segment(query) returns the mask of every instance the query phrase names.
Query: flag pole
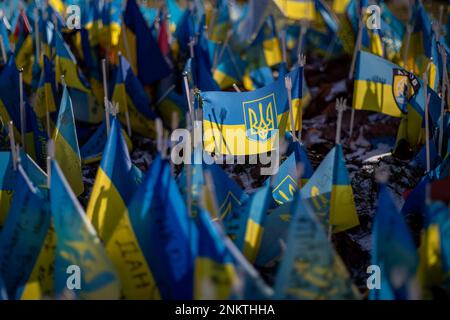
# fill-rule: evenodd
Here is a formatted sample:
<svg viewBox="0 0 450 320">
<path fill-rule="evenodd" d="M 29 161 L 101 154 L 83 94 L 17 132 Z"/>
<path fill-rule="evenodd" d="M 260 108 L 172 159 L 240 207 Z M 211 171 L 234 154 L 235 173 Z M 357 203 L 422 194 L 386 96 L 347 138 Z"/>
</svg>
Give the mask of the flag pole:
<svg viewBox="0 0 450 320">
<path fill-rule="evenodd" d="M 302 98 L 303 96 L 303 91 L 304 71 L 304 67 L 306 64 L 306 56 L 302 54 L 303 55 L 299 56 L 298 61 L 299 64 L 302 68 L 302 86 L 300 89 L 302 93 Z M 299 111 L 299 115 L 298 117 L 300 122 L 300 126 L 298 134 L 298 141 L 302 142 L 302 138 L 303 118 L 303 106 L 302 104 Z"/>
<path fill-rule="evenodd" d="M 299 39 L 298 50 L 297 54 L 300 55 L 303 53 L 303 46 L 304 38 L 308 29 L 308 25 L 307 21 L 301 21 L 300 24 L 300 34 Z"/>
<path fill-rule="evenodd" d="M 40 41 L 39 22 L 39 17 L 38 10 L 36 7 L 34 10 L 34 24 L 35 32 L 36 52 L 36 56 L 38 60 L 38 64 L 39 63 L 41 55 L 40 54 Z"/>
<path fill-rule="evenodd" d="M 355 68 L 357 55 L 361 47 L 362 36 L 363 22 L 362 13 L 359 20 L 359 25 L 357 39 L 355 46 L 351 64 L 351 67 L 349 72 L 348 79 L 349 81 L 353 80 L 354 76 L 354 72 Z M 350 131 L 349 135 L 351 140 L 353 133 L 354 126 L 355 110 L 353 107 L 351 112 L 350 127 Z"/>
<path fill-rule="evenodd" d="M 163 158 L 163 127 L 162 122 L 160 118 L 158 118 L 155 120 L 155 124 L 157 136 L 157 150 L 161 155 Z"/>
<path fill-rule="evenodd" d="M 447 66 L 445 62 L 443 65 L 443 76 L 441 94 L 441 108 L 440 113 L 439 136 L 439 140 L 438 153 L 442 158 L 443 156 L 442 152 L 443 146 L 443 136 L 445 103 L 446 97 L 449 93 L 447 90 L 448 82 Z M 440 60 L 444 61 L 447 61 L 447 56 L 445 48 L 441 45 L 440 44 L 439 49 L 442 59 Z"/>
<path fill-rule="evenodd" d="M 338 113 L 337 121 L 336 136 L 335 144 L 337 145 L 341 143 L 341 127 L 342 123 L 343 113 L 346 109 L 346 107 L 347 99 L 341 98 L 340 100 L 339 97 L 336 101 L 336 109 Z"/>
<path fill-rule="evenodd" d="M 236 83 L 233 83 L 233 87 L 236 92 L 242 92 L 239 87 L 238 87 Z"/>
<path fill-rule="evenodd" d="M 13 122 L 11 121 L 9 121 L 8 126 L 8 134 L 9 136 L 11 153 L 13 161 L 13 166 L 14 170 L 17 170 L 17 151 L 16 146 L 14 133 Z"/>
<path fill-rule="evenodd" d="M 7 56 L 5 47 L 4 42 L 3 36 L 1 34 L 0 37 L 0 46 L 2 57 L 3 60 L 6 65 L 7 62 Z"/>
<path fill-rule="evenodd" d="M 292 79 L 289 77 L 291 76 L 286 76 L 285 79 L 285 87 L 287 91 L 289 107 L 290 118 L 291 122 L 291 131 L 293 139 L 293 141 L 297 141 L 297 137 L 295 133 L 295 122 L 293 109 L 292 102 Z"/>
<path fill-rule="evenodd" d="M 195 120 L 194 116 L 194 112 L 192 103 L 191 98 L 191 94 L 188 79 L 188 74 L 185 70 L 183 73 L 183 79 L 185 90 L 186 97 L 188 104 L 189 111 L 189 115 L 191 122 L 192 127 L 194 127 L 194 120 Z"/>
<path fill-rule="evenodd" d="M 26 129 L 25 131 L 26 123 L 26 119 L 24 102 L 23 89 L 23 68 L 19 68 L 19 80 L 20 108 L 20 112 L 21 132 L 21 137 L 22 147 L 25 151 L 26 146 L 25 139 L 25 135 Z"/>
<path fill-rule="evenodd" d="M 107 136 L 109 136 L 110 130 L 110 125 L 109 112 L 108 107 L 109 109 L 108 90 L 107 78 L 106 63 L 106 59 L 102 59 L 102 69 L 103 79 L 104 99 L 104 105 L 106 118 Z"/>
<path fill-rule="evenodd" d="M 429 134 L 429 116 L 428 112 L 430 95 L 427 91 L 428 81 L 428 69 L 423 75 L 424 94 L 425 104 L 424 113 L 425 111 L 425 128 L 426 150 L 426 163 L 427 173 L 431 171 L 430 149 Z"/>
<path fill-rule="evenodd" d="M 47 143 L 47 186 L 50 191 L 51 185 L 51 162 L 55 155 L 55 148 L 54 141 L 51 139 L 49 139 Z"/>
</svg>

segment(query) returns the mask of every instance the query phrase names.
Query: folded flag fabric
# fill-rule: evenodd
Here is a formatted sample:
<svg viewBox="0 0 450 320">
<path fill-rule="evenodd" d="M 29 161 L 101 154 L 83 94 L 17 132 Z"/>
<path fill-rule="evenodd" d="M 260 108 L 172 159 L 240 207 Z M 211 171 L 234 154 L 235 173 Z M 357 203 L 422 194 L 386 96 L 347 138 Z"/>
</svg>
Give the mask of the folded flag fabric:
<svg viewBox="0 0 450 320">
<path fill-rule="evenodd" d="M 41 118 L 45 117 L 47 112 L 52 113 L 57 111 L 56 104 L 55 96 L 56 90 L 55 81 L 54 83 L 55 77 L 50 60 L 45 54 L 44 57 L 44 67 L 42 70 L 40 79 L 36 94 L 36 104 L 34 109 L 37 117 Z"/>
<path fill-rule="evenodd" d="M 76 198 L 56 161 L 52 159 L 50 198 L 51 210 L 57 238 L 55 264 L 55 293 L 56 297 L 73 294 L 79 299 L 118 299 L 120 286 L 118 277 L 112 263 L 107 256 L 106 251 L 95 232 L 93 227 L 87 218 L 83 209 Z M 70 274 L 78 274 L 81 279 L 70 282 Z M 69 283 L 79 290 L 70 290 Z M 75 270 L 73 266 L 77 266 L 79 271 Z"/>
<path fill-rule="evenodd" d="M 61 164 L 61 168 L 71 187 L 76 196 L 81 195 L 84 191 L 84 187 L 82 174 L 80 150 L 79 149 L 75 123 L 71 99 L 69 95 L 67 87 L 64 87 L 62 99 L 55 131 L 53 138 L 55 146 L 55 159 Z"/>
<path fill-rule="evenodd" d="M 348 172 L 346 166 L 344 155 L 342 150 L 342 146 L 338 144 L 329 152 L 308 182 L 300 191 L 303 198 L 324 225 L 329 225 L 333 232 L 337 233 L 359 225 L 359 219 L 356 210 L 352 187 Z"/>
<path fill-rule="evenodd" d="M 247 155 L 264 153 L 273 150 L 280 134 L 284 135 L 287 126 L 290 126 L 289 115 L 288 97 L 284 79 L 280 79 L 265 87 L 251 92 L 204 92 L 200 93 L 203 109 L 204 149 L 209 152 L 215 151 L 220 154 L 239 155 Z M 287 75 L 292 79 L 292 85 L 294 118 L 298 117 L 299 111 L 295 106 L 299 105 L 302 89 L 302 69 L 297 67 Z M 300 122 L 296 121 L 296 129 L 300 127 Z"/>
<path fill-rule="evenodd" d="M 359 295 L 353 285 L 345 266 L 333 247 L 317 218 L 298 193 L 294 201 L 294 211 L 288 233 L 285 252 L 276 277 L 274 299 L 304 300 L 323 299 L 335 300 L 348 299 L 358 299 Z"/>
</svg>

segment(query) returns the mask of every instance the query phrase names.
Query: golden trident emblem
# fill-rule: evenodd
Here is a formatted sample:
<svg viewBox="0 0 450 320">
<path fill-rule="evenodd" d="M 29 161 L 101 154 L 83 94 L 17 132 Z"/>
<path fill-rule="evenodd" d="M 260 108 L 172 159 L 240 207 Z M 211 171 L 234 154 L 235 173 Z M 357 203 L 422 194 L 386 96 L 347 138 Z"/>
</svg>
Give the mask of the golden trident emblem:
<svg viewBox="0 0 450 320">
<path fill-rule="evenodd" d="M 253 102 L 252 104 L 247 105 L 248 119 L 248 129 L 250 129 L 250 134 L 249 138 L 257 140 L 265 141 L 271 138 L 271 134 L 274 129 L 276 129 L 276 125 L 274 113 L 274 99 L 273 94 L 269 96 L 264 98 Z M 268 101 L 266 108 L 263 107 L 264 100 Z"/>
</svg>

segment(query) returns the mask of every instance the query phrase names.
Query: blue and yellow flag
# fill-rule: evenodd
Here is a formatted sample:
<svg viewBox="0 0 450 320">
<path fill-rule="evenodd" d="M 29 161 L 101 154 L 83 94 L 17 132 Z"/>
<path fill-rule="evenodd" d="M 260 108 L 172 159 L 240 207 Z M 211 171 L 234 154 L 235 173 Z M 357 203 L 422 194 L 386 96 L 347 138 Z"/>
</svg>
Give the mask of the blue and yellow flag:
<svg viewBox="0 0 450 320">
<path fill-rule="evenodd" d="M 14 53 L 14 57 L 16 64 L 19 68 L 23 68 L 23 80 L 26 85 L 31 85 L 32 81 L 32 69 L 34 58 L 33 50 L 33 46 L 32 29 L 28 20 L 26 12 L 22 9 L 19 15 L 14 32 L 11 36 L 11 41 L 15 46 Z"/>
<path fill-rule="evenodd" d="M 413 298 L 410 291 L 414 280 L 418 262 L 418 257 L 416 247 L 407 225 L 403 217 L 399 212 L 386 185 L 381 185 L 377 209 L 372 232 L 372 265 L 379 266 L 381 273 L 381 288 L 370 290 L 370 298 L 374 300 L 405 300 Z"/>
<path fill-rule="evenodd" d="M 56 105 L 55 94 L 56 93 L 55 78 L 50 60 L 45 54 L 44 57 L 44 67 L 42 71 L 38 87 L 36 92 L 35 113 L 38 118 L 45 118 L 47 112 L 52 113 L 57 111 Z"/>
<path fill-rule="evenodd" d="M 117 70 L 115 87 L 112 96 L 112 101 L 118 103 L 119 107 L 119 112 L 118 116 L 122 123 L 126 125 L 126 112 L 128 112 L 132 130 L 144 136 L 154 136 L 154 120 L 156 119 L 156 115 L 151 108 L 151 102 L 137 77 L 135 75 L 128 61 L 121 54 L 119 57 L 119 67 Z"/>
<path fill-rule="evenodd" d="M 313 174 L 313 170 L 305 149 L 302 143 L 296 140 L 292 144 L 288 150 L 288 158 L 282 163 L 276 176 L 273 180 L 270 178 L 273 188 L 272 194 L 275 204 L 282 205 L 288 202 L 291 202 L 296 192 L 301 186 L 306 184 Z M 302 171 L 301 177 L 299 175 L 301 169 Z"/>
<path fill-rule="evenodd" d="M 100 238 L 106 243 L 108 243 L 114 231 L 117 227 L 123 215 L 126 211 L 127 206 L 139 184 L 141 180 L 141 172 L 131 162 L 126 143 L 121 133 L 121 128 L 118 118 L 113 118 L 110 134 L 108 138 L 100 165 L 98 169 L 95 181 L 87 208 L 86 213 L 96 230 Z"/>
<path fill-rule="evenodd" d="M 218 228 L 213 222 L 209 214 L 202 210 L 195 219 L 198 231 L 198 240 L 197 255 L 195 259 L 194 284 L 194 299 L 199 300 L 218 300 L 229 299 L 237 292 L 238 276 L 234 259 L 224 241 L 224 236 Z"/>
<path fill-rule="evenodd" d="M 348 272 L 344 264 L 334 249 L 316 216 L 298 193 L 293 203 L 294 207 L 292 219 L 290 224 L 286 246 L 286 251 L 279 267 L 275 282 L 275 290 L 274 299 L 304 300 L 325 299 L 332 300 L 341 299 L 359 299 L 358 294 L 352 283 Z"/>
<path fill-rule="evenodd" d="M 83 209 L 76 198 L 56 161 L 52 159 L 51 170 L 51 179 L 50 196 L 51 210 L 57 238 L 55 265 L 55 293 L 56 297 L 73 294 L 79 299 L 118 299 L 120 284 L 114 267 L 109 259 L 103 246 L 86 216 Z M 68 286 L 69 282 L 78 290 L 71 290 Z M 74 276 L 71 283 L 70 275 Z"/>
<path fill-rule="evenodd" d="M 222 90 L 229 88 L 235 83 L 237 84 L 242 82 L 244 76 L 244 72 L 247 67 L 247 63 L 245 60 L 241 59 L 240 55 L 235 53 L 229 46 L 224 47 L 218 43 L 214 48 L 216 59 L 219 59 L 220 52 L 223 52 L 221 59 L 217 61 L 217 66 L 213 73 L 213 77 Z"/>
<path fill-rule="evenodd" d="M 153 211 L 155 200 L 159 191 L 159 186 L 162 162 L 160 157 L 158 156 L 152 163 L 142 185 L 138 189 L 130 201 L 128 209 L 124 212 L 110 238 L 106 245 L 107 252 L 118 272 L 118 275 L 121 280 L 121 299 L 161 299 L 161 294 L 154 276 L 162 277 L 161 272 L 168 271 L 165 266 L 156 273 L 151 268 L 151 263 L 160 263 L 162 258 L 155 255 L 151 255 L 151 248 L 160 248 L 164 237 L 154 239 L 148 234 L 153 227 L 158 232 L 165 232 L 167 229 L 161 229 L 159 222 L 153 223 L 152 218 L 161 211 Z M 177 287 L 168 288 L 169 283 L 164 283 L 161 287 L 165 294 Z M 171 296 L 162 296 L 168 299 Z M 164 214 L 162 219 L 167 218 Z M 175 233 L 172 235 L 176 236 L 179 234 Z"/>
<path fill-rule="evenodd" d="M 78 68 L 76 60 L 72 53 L 59 32 L 55 32 L 56 42 L 56 59 L 55 66 L 56 82 L 61 84 L 61 76 L 64 75 L 64 80 L 67 86 L 74 105 L 73 109 L 75 117 L 77 120 L 89 123 L 98 123 L 102 121 L 104 117 L 104 108 L 98 104 L 89 84 L 84 76 Z"/>
<path fill-rule="evenodd" d="M 9 297 L 17 299 L 21 299 L 29 281 L 33 278 L 33 270 L 38 261 L 41 248 L 43 248 L 48 231 L 50 227 L 50 221 L 51 217 L 48 205 L 43 195 L 33 184 L 27 176 L 23 169 L 19 164 L 16 174 L 16 178 L 12 203 L 3 229 L 0 235 L 0 273 L 4 277 L 5 285 Z M 47 291 L 44 284 L 37 280 L 36 287 L 43 286 L 38 290 L 42 292 Z M 47 275 L 43 275 L 41 279 L 45 279 Z"/>
<path fill-rule="evenodd" d="M 346 165 L 342 147 L 338 144 L 329 152 L 308 182 L 300 191 L 302 197 L 307 203 L 323 224 L 332 228 L 332 232 L 337 233 L 359 225 L 359 220 L 356 210 L 352 187 Z"/>
<path fill-rule="evenodd" d="M 61 164 L 61 168 L 71 187 L 76 196 L 81 195 L 84 191 L 80 153 L 77 136 L 74 116 L 72 106 L 72 102 L 66 86 L 64 86 L 58 118 L 55 131 L 53 138 L 55 145 L 55 159 Z"/>
<path fill-rule="evenodd" d="M 275 3 L 284 15 L 286 17 L 290 19 L 296 20 L 313 21 L 316 19 L 316 15 L 315 0 L 274 0 Z"/>
<path fill-rule="evenodd" d="M 102 28 L 100 34 L 100 44 L 105 48 L 112 48 L 116 47 L 119 43 L 121 28 L 121 1 L 105 1 L 103 5 L 101 16 L 102 16 Z"/>
<path fill-rule="evenodd" d="M 143 85 L 149 85 L 169 75 L 170 73 L 170 68 L 161 52 L 157 42 L 152 35 L 152 31 L 147 25 L 135 0 L 129 0 L 126 4 L 125 12 L 123 14 L 123 21 L 121 33 L 126 33 L 120 36 L 119 43 L 119 49 L 126 57 L 133 69 L 134 74 L 136 74 Z"/>
<path fill-rule="evenodd" d="M 204 92 L 200 94 L 203 106 L 204 149 L 209 152 L 215 151 L 219 154 L 238 155 L 247 155 L 264 153 L 273 150 L 279 138 L 290 126 L 289 114 L 288 97 L 284 79 L 280 79 L 265 87 L 251 92 Z M 292 79 L 292 84 L 294 119 L 298 117 L 300 111 L 296 107 L 300 102 L 302 84 L 302 74 L 301 69 L 297 67 L 287 75 Z M 296 129 L 300 128 L 300 121 L 296 121 Z"/>
</svg>

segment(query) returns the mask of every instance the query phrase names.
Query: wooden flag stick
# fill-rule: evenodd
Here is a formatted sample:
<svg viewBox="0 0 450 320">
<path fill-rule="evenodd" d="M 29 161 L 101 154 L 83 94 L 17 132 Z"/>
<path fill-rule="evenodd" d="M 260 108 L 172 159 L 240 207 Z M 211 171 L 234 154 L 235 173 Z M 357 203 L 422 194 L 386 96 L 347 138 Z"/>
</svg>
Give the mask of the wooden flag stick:
<svg viewBox="0 0 450 320">
<path fill-rule="evenodd" d="M 11 154 L 13 159 L 13 166 L 14 170 L 17 170 L 17 151 L 16 146 L 14 133 L 13 122 L 11 121 L 9 121 L 8 126 L 8 132 L 10 143 Z"/>
<path fill-rule="evenodd" d="M 429 130 L 429 120 L 428 107 L 430 96 L 427 91 L 428 89 L 428 72 L 426 71 L 423 75 L 424 98 L 425 108 L 424 107 L 425 116 L 425 128 L 426 150 L 426 163 L 427 173 L 430 172 L 431 168 L 430 153 Z"/>
<path fill-rule="evenodd" d="M 297 53 L 298 55 L 303 54 L 303 46 L 304 38 L 308 29 L 308 25 L 307 22 L 301 22 L 300 25 L 300 31 L 299 40 L 298 49 Z"/>
<path fill-rule="evenodd" d="M 233 83 L 233 87 L 236 92 L 241 92 L 240 88 L 235 84 L 237 83 Z"/>
<path fill-rule="evenodd" d="M 190 51 L 190 58 L 194 58 L 194 50 L 195 42 L 196 42 L 194 37 L 191 37 L 189 42 L 188 44 Z"/>
<path fill-rule="evenodd" d="M 439 18 L 438 22 L 439 24 L 438 28 L 439 32 L 438 36 L 440 35 L 442 30 L 443 20 L 444 6 L 442 5 L 440 5 L 439 10 Z M 439 39 L 439 37 L 436 38 Z"/>
<path fill-rule="evenodd" d="M 286 45 L 287 37 L 287 31 L 285 28 L 283 31 L 282 29 L 281 36 L 282 50 L 282 54 L 283 62 L 286 63 L 287 63 L 287 43 Z"/>
<path fill-rule="evenodd" d="M 189 115 L 191 122 L 192 127 L 194 127 L 194 112 L 192 103 L 190 94 L 191 95 L 188 79 L 188 74 L 187 72 L 183 72 L 183 78 L 185 90 L 186 97 L 188 104 L 189 111 Z"/>
<path fill-rule="evenodd" d="M 157 106 L 164 101 L 165 97 L 166 99 L 167 97 L 176 87 L 177 86 L 173 84 L 173 85 L 170 86 L 161 96 L 155 104 L 155 106 Z"/>
<path fill-rule="evenodd" d="M 443 75 L 441 91 L 441 106 L 440 115 L 439 132 L 438 149 L 438 153 L 441 157 L 445 156 L 442 154 L 443 144 L 443 139 L 444 121 L 445 107 L 446 97 L 449 93 L 447 90 L 448 80 L 447 67 L 446 63 L 443 63 Z M 441 45 L 439 45 L 439 51 L 441 55 L 441 60 L 443 61 L 447 61 L 447 56 L 445 48 Z"/>
<path fill-rule="evenodd" d="M 233 31 L 231 30 L 230 29 L 227 33 L 226 37 L 220 52 L 218 58 L 217 63 L 219 63 L 222 59 L 224 52 L 226 48 L 227 47 L 232 35 Z"/>
<path fill-rule="evenodd" d="M 26 141 L 25 137 L 26 131 L 26 118 L 24 101 L 23 86 L 23 68 L 19 68 L 19 80 L 20 108 L 20 112 L 21 132 L 21 141 L 23 150 L 26 150 Z"/>
<path fill-rule="evenodd" d="M 290 118 L 291 122 L 291 130 L 292 136 L 294 141 L 297 141 L 297 137 L 295 133 L 295 127 L 296 129 L 295 123 L 293 107 L 292 102 L 292 79 L 289 77 L 291 76 L 286 76 L 285 79 L 285 87 L 287 91 L 289 107 Z"/>
<path fill-rule="evenodd" d="M 343 99 L 339 99 L 339 97 L 336 101 L 336 109 L 338 113 L 337 122 L 336 134 L 336 138 L 335 143 L 336 145 L 341 143 L 341 127 L 342 123 L 343 113 L 346 109 L 346 107 L 347 99 L 341 98 Z"/>
<path fill-rule="evenodd" d="M 51 187 L 51 162 L 55 155 L 55 148 L 54 141 L 51 139 L 49 139 L 47 143 L 47 185 L 49 190 Z"/>
<path fill-rule="evenodd" d="M 2 57 L 4 64 L 8 63 L 7 62 L 7 56 L 5 47 L 4 42 L 3 36 L 1 34 L 0 37 L 0 46 Z"/>
<path fill-rule="evenodd" d="M 104 99 L 104 104 L 106 120 L 107 136 L 109 136 L 110 130 L 110 123 L 109 112 L 108 87 L 106 64 L 106 59 L 102 59 L 102 71 L 103 79 Z"/>
</svg>

